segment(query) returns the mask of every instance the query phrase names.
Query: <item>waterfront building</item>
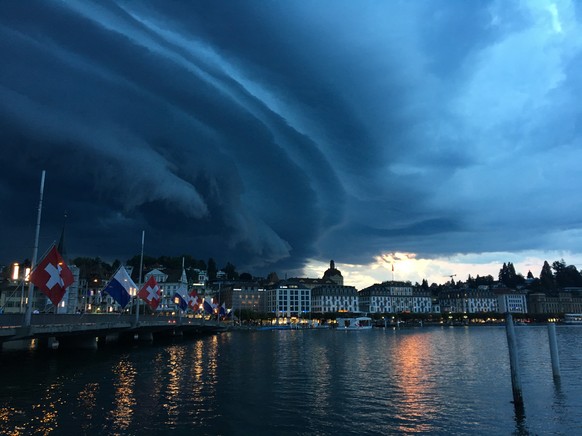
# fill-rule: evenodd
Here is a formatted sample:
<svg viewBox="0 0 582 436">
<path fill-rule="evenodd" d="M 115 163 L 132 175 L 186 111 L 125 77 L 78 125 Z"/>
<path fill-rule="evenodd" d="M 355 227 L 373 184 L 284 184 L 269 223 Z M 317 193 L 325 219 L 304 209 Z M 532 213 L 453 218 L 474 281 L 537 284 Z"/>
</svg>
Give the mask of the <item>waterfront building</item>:
<svg viewBox="0 0 582 436">
<path fill-rule="evenodd" d="M 226 307 L 232 310 L 237 315 L 241 310 L 245 310 L 257 312 L 265 311 L 265 287 L 254 281 L 250 282 L 246 281 L 234 281 L 229 283 L 222 285 L 220 293 L 221 295 L 221 301 L 225 303 Z"/>
<path fill-rule="evenodd" d="M 331 259 L 330 267 L 326 270 L 321 278 L 296 278 L 290 279 L 302 286 L 311 289 L 311 310 L 315 313 L 359 312 L 359 304 L 358 293 L 355 287 L 344 285 L 343 277 L 340 270 L 336 268 L 335 262 Z"/>
<path fill-rule="evenodd" d="M 274 284 L 268 286 L 265 291 L 266 295 L 266 307 L 267 311 L 274 314 L 277 318 L 284 317 L 289 321 L 294 317 L 300 317 L 304 314 L 311 312 L 311 289 L 305 286 L 298 281 L 294 280 L 282 280 Z"/>
<path fill-rule="evenodd" d="M 572 313 L 582 313 L 582 292 L 574 291 L 568 291 L 566 292 L 548 293 L 536 292 L 528 295 L 528 309 L 530 314 L 549 314 Z"/>
<path fill-rule="evenodd" d="M 498 288 L 495 288 L 491 291 L 496 295 L 498 307 L 498 312 L 503 313 L 527 313 L 527 300 L 525 291 L 518 291 L 507 288 L 502 287 Z"/>
<path fill-rule="evenodd" d="M 298 277 L 289 279 L 298 283 L 307 288 L 312 289 L 313 289 L 324 284 L 334 284 L 336 283 L 328 279 L 324 280 L 325 279 L 315 278 L 305 278 Z"/>
<path fill-rule="evenodd" d="M 358 292 L 359 304 L 360 311 L 370 313 L 432 313 L 432 298 L 429 291 L 417 290 L 409 283 L 393 281 L 388 281 L 381 284 L 375 284 Z"/>
<path fill-rule="evenodd" d="M 80 290 L 80 269 L 75 265 L 69 263 L 65 260 L 73 276 L 74 281 L 71 285 L 67 287 L 66 291 L 62 299 L 57 308 L 55 308 L 57 314 L 71 314 L 80 313 L 83 303 L 83 296 Z M 52 310 L 52 303 L 47 296 L 45 303 L 45 309 Z"/>
<path fill-rule="evenodd" d="M 440 313 L 440 307 L 435 307 L 432 305 L 433 299 L 431 293 L 427 291 L 421 289 L 413 288 L 412 313 Z"/>
<path fill-rule="evenodd" d="M 79 283 L 80 288 L 82 291 L 81 301 L 80 306 L 82 311 L 86 313 L 93 313 L 101 310 L 102 303 L 105 298 L 102 295 L 101 291 L 105 286 L 107 282 L 104 277 L 93 273 L 90 277 L 80 278 Z"/>
<path fill-rule="evenodd" d="M 30 273 L 30 266 L 14 263 L 12 266 L 10 276 L 0 284 L 0 308 L 2 313 L 24 313 L 26 305 L 26 300 L 28 293 L 28 288 L 29 284 L 28 277 Z M 38 309 L 39 292 L 35 289 L 33 299 L 33 308 Z"/>
<path fill-rule="evenodd" d="M 28 296 L 30 267 L 21 267 L 18 263 L 14 263 L 11 278 L 0 286 L 0 313 L 24 313 L 28 302 Z M 74 281 L 67 289 L 57 308 L 55 308 L 51 301 L 35 286 L 33 290 L 32 310 L 62 314 L 79 312 L 82 306 L 81 297 L 79 290 L 80 284 L 79 275 L 80 271 L 78 267 L 67 262 L 67 265 L 72 272 Z"/>
<path fill-rule="evenodd" d="M 313 313 L 355 312 L 359 312 L 359 304 L 358 293 L 355 287 L 342 285 L 332 282 L 330 283 L 322 283 L 314 287 L 311 292 L 311 302 Z"/>
<path fill-rule="evenodd" d="M 196 290 L 198 294 L 203 294 L 206 286 L 208 282 L 208 278 L 207 271 L 202 270 L 198 269 L 188 270 L 189 274 L 189 277 L 191 277 L 191 284 L 192 288 Z"/>
<path fill-rule="evenodd" d="M 18 279 L 16 280 L 8 280 L 2 283 L 0 290 L 0 308 L 2 313 L 24 313 L 25 309 L 27 293 L 28 293 L 28 282 Z M 38 307 L 35 303 L 34 308 Z M 36 302 L 36 298 L 32 301 Z M 34 294 L 37 294 L 36 290 Z"/>
<path fill-rule="evenodd" d="M 329 280 L 339 285 L 343 285 L 344 284 L 344 280 L 342 275 L 340 271 L 339 270 L 335 268 L 335 263 L 332 259 L 330 262 L 330 266 L 324 273 L 322 280 L 325 280 L 323 281 Z"/>
<path fill-rule="evenodd" d="M 175 302 L 175 293 L 185 286 L 189 289 L 188 286 L 189 280 L 186 270 L 173 270 L 163 271 L 157 268 L 146 273 L 143 279 L 144 283 L 152 276 L 154 277 L 162 292 L 159 305 L 158 304 L 157 312 L 170 313 L 177 311 L 177 306 Z"/>
<path fill-rule="evenodd" d="M 476 289 L 451 289 L 443 291 L 439 293 L 438 299 L 442 312 L 451 313 L 475 313 L 498 312 L 498 299 L 496 295 L 487 288 L 480 288 Z"/>
</svg>

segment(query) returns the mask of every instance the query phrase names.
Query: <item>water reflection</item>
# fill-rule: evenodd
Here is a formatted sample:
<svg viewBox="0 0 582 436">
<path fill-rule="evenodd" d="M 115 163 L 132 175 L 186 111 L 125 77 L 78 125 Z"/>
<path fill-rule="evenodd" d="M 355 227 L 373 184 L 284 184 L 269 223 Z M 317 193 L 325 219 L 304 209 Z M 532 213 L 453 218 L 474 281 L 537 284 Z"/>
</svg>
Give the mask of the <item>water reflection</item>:
<svg viewBox="0 0 582 436">
<path fill-rule="evenodd" d="M 181 402 L 180 399 L 180 395 L 182 387 L 182 379 L 183 372 L 185 351 L 184 347 L 175 345 L 168 348 L 167 353 L 167 372 L 169 376 L 165 393 L 165 401 L 163 405 L 167 416 L 166 421 L 166 425 L 175 426 L 178 420 Z"/>
<path fill-rule="evenodd" d="M 311 405 L 316 416 L 320 419 L 324 418 L 329 412 L 331 406 L 332 364 L 330 354 L 324 345 L 315 341 L 313 345 L 313 354 L 306 356 L 310 361 L 308 370 L 312 377 L 313 394 L 314 394 L 313 402 Z"/>
<path fill-rule="evenodd" d="M 101 350 L 90 358 L 79 355 L 43 355 L 23 364 L 8 364 L 0 355 L 3 371 L 0 376 L 0 434 L 20 435 L 37 434 L 187 434 L 336 434 L 528 434 L 528 426 L 532 434 L 575 434 L 581 427 L 580 407 L 582 331 L 573 332 L 568 338 L 558 329 L 563 379 L 562 385 L 553 384 L 550 373 L 544 370 L 550 360 L 546 345 L 540 352 L 538 332 L 529 328 L 519 332 L 525 358 L 522 363 L 527 419 L 514 416 L 504 331 L 496 328 L 456 329 L 430 329 L 358 332 L 310 331 L 236 332 L 171 344 L 134 347 L 131 351 Z"/>
<path fill-rule="evenodd" d="M 431 344 L 426 341 L 422 335 L 402 335 L 398 344 L 398 349 L 396 354 L 394 371 L 399 385 L 398 406 L 396 417 L 400 422 L 397 430 L 402 433 L 429 432 L 433 429 L 432 424 L 438 412 L 437 405 L 434 401 L 430 401 L 431 392 L 435 392 L 435 378 L 424 364 L 425 360 L 430 359 L 433 354 Z"/>
<path fill-rule="evenodd" d="M 137 372 L 126 354 L 120 360 L 113 368 L 113 373 L 118 377 L 114 382 L 115 392 L 112 410 L 109 412 L 113 423 L 113 430 L 125 431 L 131 426 L 136 404 L 134 389 L 135 381 Z"/>
<path fill-rule="evenodd" d="M 58 407 L 65 402 L 60 389 L 62 384 L 61 383 L 54 383 L 49 386 L 44 396 L 39 403 L 32 406 L 35 415 L 28 424 L 29 427 L 39 434 L 48 434 L 56 429 L 58 425 Z"/>
<path fill-rule="evenodd" d="M 209 345 L 202 341 L 197 341 L 192 350 L 190 366 L 192 375 L 190 395 L 195 406 L 188 412 L 191 416 L 192 421 L 197 422 L 201 420 L 205 413 L 205 403 L 203 400 L 206 388 L 210 388 L 208 393 L 209 397 L 209 404 L 214 404 L 211 397 L 213 394 L 212 389 L 213 382 L 211 378 L 206 376 L 205 360 L 206 352 L 205 348 Z M 214 371 L 216 370 L 215 363 L 213 363 Z M 216 356 L 211 360 L 215 360 Z M 217 347 L 215 343 L 214 348 Z M 208 387 L 206 385 L 208 381 Z"/>
<path fill-rule="evenodd" d="M 94 412 L 96 407 L 97 398 L 97 394 L 99 390 L 99 384 L 95 383 L 89 383 L 79 392 L 77 400 L 78 405 L 77 410 L 81 411 L 82 428 L 86 431 L 90 429 L 90 424 L 93 420 L 94 416 Z"/>
</svg>

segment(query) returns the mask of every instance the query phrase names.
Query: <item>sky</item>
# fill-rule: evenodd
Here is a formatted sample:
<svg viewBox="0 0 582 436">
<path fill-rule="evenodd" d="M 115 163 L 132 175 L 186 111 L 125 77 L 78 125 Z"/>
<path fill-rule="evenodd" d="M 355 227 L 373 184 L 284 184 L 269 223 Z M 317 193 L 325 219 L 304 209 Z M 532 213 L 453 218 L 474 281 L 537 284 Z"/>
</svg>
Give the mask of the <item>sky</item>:
<svg viewBox="0 0 582 436">
<path fill-rule="evenodd" d="M 504 262 L 513 262 L 518 273 L 539 275 L 543 263 L 562 259 L 582 270 L 581 124 L 582 60 L 582 6 L 573 1 L 352 1 L 342 0 L 284 1 L 280 0 L 156 1 L 0 1 L 0 164 L 0 264 L 32 258 L 40 199 L 41 173 L 46 170 L 39 242 L 39 255 L 65 230 L 67 255 L 126 260 L 141 252 L 141 234 L 145 231 L 144 254 L 151 256 L 188 254 L 200 259 L 214 258 L 220 268 L 230 261 L 242 273 L 321 277 L 332 258 L 347 284 L 360 288 L 389 279 L 438 282 L 490 274 L 496 277 Z"/>
</svg>

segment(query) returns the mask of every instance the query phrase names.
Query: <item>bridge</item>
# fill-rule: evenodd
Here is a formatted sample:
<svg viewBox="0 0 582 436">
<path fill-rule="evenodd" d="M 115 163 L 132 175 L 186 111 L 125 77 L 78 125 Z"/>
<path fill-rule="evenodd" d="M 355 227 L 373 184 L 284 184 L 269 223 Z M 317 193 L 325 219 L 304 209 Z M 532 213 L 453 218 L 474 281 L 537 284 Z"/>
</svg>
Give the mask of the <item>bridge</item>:
<svg viewBox="0 0 582 436">
<path fill-rule="evenodd" d="M 161 338 L 168 337 L 218 333 L 227 330 L 226 324 L 222 322 L 200 318 L 191 318 L 172 316 L 150 315 L 141 315 L 136 323 L 135 315 L 113 314 L 32 314 L 31 326 L 24 325 L 24 314 L 0 314 L 0 347 L 5 348 L 29 348 L 33 346 L 55 348 L 94 348 L 112 342 L 152 341 Z"/>
</svg>

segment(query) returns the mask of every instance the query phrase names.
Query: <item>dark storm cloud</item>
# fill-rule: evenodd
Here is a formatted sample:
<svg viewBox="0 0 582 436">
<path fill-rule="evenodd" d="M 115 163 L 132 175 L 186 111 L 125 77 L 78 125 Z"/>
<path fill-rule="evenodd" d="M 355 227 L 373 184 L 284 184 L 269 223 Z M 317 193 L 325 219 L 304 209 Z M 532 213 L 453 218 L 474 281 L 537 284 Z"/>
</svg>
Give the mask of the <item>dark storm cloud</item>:
<svg viewBox="0 0 582 436">
<path fill-rule="evenodd" d="M 0 133 L 3 167 L 0 177 L 3 237 L 0 260 L 6 262 L 30 256 L 40 172 L 47 169 L 41 245 L 58 238 L 66 209 L 69 254 L 126 259 L 139 251 L 141 229 L 147 230 L 146 251 L 150 255 L 187 253 L 257 271 L 300 269 L 308 259 L 340 258 L 353 263 L 364 263 L 385 251 L 411 251 L 426 256 L 467 252 L 553 248 L 550 235 L 580 228 L 579 205 L 571 176 L 580 175 L 576 93 L 581 84 L 576 73 L 581 57 L 575 6 L 567 2 L 527 4 L 500 2 L 332 2 L 193 2 L 5 2 L 0 4 Z M 546 241 L 532 245 L 532 231 Z M 560 201 L 554 193 L 561 192 L 568 200 Z"/>
</svg>

